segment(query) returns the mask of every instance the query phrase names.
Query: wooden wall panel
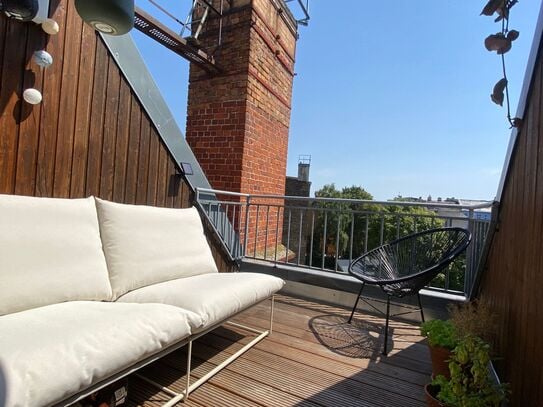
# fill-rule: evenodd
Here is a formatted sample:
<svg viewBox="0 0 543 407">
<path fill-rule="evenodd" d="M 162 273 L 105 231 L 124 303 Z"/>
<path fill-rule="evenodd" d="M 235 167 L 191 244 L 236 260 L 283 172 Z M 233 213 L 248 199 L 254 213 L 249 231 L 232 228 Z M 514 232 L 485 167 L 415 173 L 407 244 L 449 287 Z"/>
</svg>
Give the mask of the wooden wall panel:
<svg viewBox="0 0 543 407">
<path fill-rule="evenodd" d="M 59 23 L 61 30 L 58 35 L 49 37 L 35 24 L 17 23 L 0 14 L 0 193 L 50 197 L 83 197 L 93 195 L 118 202 L 145 204 L 167 207 L 189 207 L 192 202 L 192 191 L 182 176 L 178 174 L 175 163 L 154 126 L 102 41 L 90 27 L 82 23 L 71 0 L 56 1 L 50 14 Z M 41 70 L 32 60 L 33 52 L 45 48 L 54 58 L 53 66 Z M 33 106 L 22 101 L 22 91 L 32 86 L 42 91 L 43 103 Z M 230 271 L 234 267 L 225 259 L 218 243 L 208 234 L 219 270 Z"/>
<path fill-rule="evenodd" d="M 498 357 L 496 364 L 503 379 L 511 384 L 512 395 L 511 400 L 513 406 L 539 406 L 543 397 L 543 352 L 540 342 L 543 335 L 543 308 L 541 300 L 543 285 L 543 103 L 543 61 L 540 55 L 534 74 L 523 124 L 518 136 L 499 209 L 498 229 L 493 238 L 481 285 L 481 297 L 490 303 L 498 316 L 498 321 L 495 342 Z"/>
</svg>

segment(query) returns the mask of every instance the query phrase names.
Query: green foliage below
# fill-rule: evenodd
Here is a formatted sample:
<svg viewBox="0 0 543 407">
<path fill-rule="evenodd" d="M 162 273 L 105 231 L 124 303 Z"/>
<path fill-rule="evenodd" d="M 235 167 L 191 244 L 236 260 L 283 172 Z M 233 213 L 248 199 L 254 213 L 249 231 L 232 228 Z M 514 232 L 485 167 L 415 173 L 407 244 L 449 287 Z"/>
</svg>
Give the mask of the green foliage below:
<svg viewBox="0 0 543 407">
<path fill-rule="evenodd" d="M 422 323 L 421 330 L 422 335 L 428 338 L 428 341 L 431 346 L 436 346 L 445 348 L 452 350 L 456 347 L 458 340 L 454 326 L 448 319 L 447 321 L 436 319 Z"/>
<path fill-rule="evenodd" d="M 449 368 L 451 375 L 450 381 L 440 375 L 433 380 L 432 385 L 439 386 L 440 390 L 437 397 L 441 402 L 450 407 L 498 407 L 505 400 L 507 391 L 504 385 L 499 386 L 492 381 L 489 370 L 490 354 L 490 348 L 488 344 L 478 337 L 468 336 L 458 342 L 457 346 L 452 352 Z"/>
</svg>

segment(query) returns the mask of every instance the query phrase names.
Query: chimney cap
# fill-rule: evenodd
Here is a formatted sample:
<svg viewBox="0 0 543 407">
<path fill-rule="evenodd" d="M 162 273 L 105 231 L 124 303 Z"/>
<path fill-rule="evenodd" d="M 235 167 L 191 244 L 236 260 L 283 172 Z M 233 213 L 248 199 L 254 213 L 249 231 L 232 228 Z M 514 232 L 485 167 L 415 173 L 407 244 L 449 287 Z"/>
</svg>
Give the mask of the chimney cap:
<svg viewBox="0 0 543 407">
<path fill-rule="evenodd" d="M 304 154 L 298 156 L 298 164 L 305 164 L 310 165 L 311 161 L 311 155 Z"/>
<path fill-rule="evenodd" d="M 309 182 L 309 172 L 311 160 L 311 155 L 299 155 L 298 164 L 298 180 L 300 181 Z"/>
</svg>

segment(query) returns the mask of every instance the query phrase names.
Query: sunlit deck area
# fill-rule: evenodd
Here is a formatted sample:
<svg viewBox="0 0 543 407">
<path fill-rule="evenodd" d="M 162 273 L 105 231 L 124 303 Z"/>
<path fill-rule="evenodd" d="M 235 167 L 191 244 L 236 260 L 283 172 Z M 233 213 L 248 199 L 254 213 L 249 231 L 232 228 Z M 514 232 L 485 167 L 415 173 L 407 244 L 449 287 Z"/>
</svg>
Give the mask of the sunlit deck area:
<svg viewBox="0 0 543 407">
<path fill-rule="evenodd" d="M 392 351 L 385 357 L 381 355 L 384 324 L 384 320 L 366 313 L 358 314 L 352 325 L 347 324 L 348 310 L 291 297 L 279 295 L 275 299 L 273 333 L 191 394 L 185 406 L 409 406 L 425 406 L 423 385 L 428 382 L 431 370 L 428 348 L 420 335 L 418 326 L 393 320 L 389 338 Z M 215 330 L 196 340 L 193 345 L 192 380 L 197 379 L 226 359 L 254 337 L 239 328 L 227 326 Z M 183 391 L 185 382 L 186 348 L 182 348 L 140 371 L 144 375 L 175 391 Z M 134 375 L 129 378 L 130 406 L 160 406 L 169 400 L 168 396 Z M 235 321 L 258 328 L 267 328 L 269 324 L 269 300 L 235 317 Z"/>
</svg>

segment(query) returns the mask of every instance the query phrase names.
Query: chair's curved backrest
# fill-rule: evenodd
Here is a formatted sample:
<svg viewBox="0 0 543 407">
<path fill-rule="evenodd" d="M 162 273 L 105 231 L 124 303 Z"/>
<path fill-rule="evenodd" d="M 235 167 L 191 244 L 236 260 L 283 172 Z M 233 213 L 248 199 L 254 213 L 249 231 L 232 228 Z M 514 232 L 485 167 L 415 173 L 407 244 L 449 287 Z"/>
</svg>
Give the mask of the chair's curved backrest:
<svg viewBox="0 0 543 407">
<path fill-rule="evenodd" d="M 468 230 L 456 227 L 448 227 L 428 230 L 406 236 L 379 247 L 356 259 L 349 268 L 349 273 L 367 283 L 380 285 L 384 290 L 393 295 L 402 296 L 417 292 L 467 248 L 471 240 L 471 235 Z"/>
</svg>

